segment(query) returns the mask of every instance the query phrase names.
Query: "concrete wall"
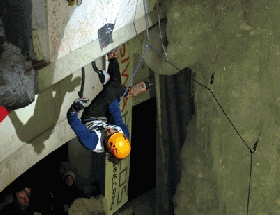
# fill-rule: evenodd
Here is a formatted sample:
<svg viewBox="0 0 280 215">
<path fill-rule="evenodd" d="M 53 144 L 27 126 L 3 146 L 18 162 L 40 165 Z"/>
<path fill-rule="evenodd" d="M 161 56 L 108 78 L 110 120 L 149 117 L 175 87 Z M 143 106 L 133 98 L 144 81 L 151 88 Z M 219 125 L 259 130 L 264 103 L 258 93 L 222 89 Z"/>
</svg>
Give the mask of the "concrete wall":
<svg viewBox="0 0 280 215">
<path fill-rule="evenodd" d="M 35 50 L 34 51 L 38 60 L 44 59 L 49 61 L 50 59 L 50 50 L 49 45 L 48 28 L 49 30 L 48 22 L 48 18 L 47 13 L 48 9 L 47 5 L 47 1 L 43 0 L 31 0 L 32 2 L 32 37 L 34 45 L 33 45 Z"/>
<path fill-rule="evenodd" d="M 61 80 L 83 66 L 89 63 L 94 59 L 103 55 L 134 37 L 146 29 L 143 1 L 128 1 L 120 0 L 108 3 L 109 2 L 98 1 L 93 4 L 91 0 L 85 0 L 82 5 L 73 7 L 67 6 L 67 1 L 65 4 L 55 1 L 47 1 L 47 18 L 49 38 L 49 44 L 50 62 L 52 63 L 39 74 L 39 78 L 44 79 L 43 87 L 47 87 Z M 106 22 L 112 22 L 116 24 L 112 34 L 113 42 L 101 50 L 100 47 L 97 32 Z M 154 8 L 155 0 L 147 1 L 148 7 L 148 14 L 149 26 L 153 25 L 157 19 L 157 14 Z M 40 47 L 35 47 L 36 50 L 40 50 Z"/>
<path fill-rule="evenodd" d="M 75 137 L 74 133 L 71 129 L 67 122 L 66 113 L 74 99 L 78 97 L 77 93 L 80 89 L 81 77 L 80 79 L 81 71 L 79 70 L 72 75 L 67 77 L 63 80 L 37 95 L 35 101 L 30 105 L 25 108 L 12 111 L 8 117 L 0 124 L 1 142 L 0 165 L 0 175 L 1 173 L 0 189 L 2 190 L 16 178 L 37 162 L 69 140 Z M 84 67 L 87 78 L 86 78 L 84 95 L 85 95 L 91 100 L 100 91 L 102 87 L 96 74 L 92 69 L 91 64 Z"/>
<path fill-rule="evenodd" d="M 253 147 L 262 126 L 263 127 L 257 150 L 253 155 L 251 194 L 249 210 L 249 214 L 280 214 L 278 177 L 280 173 L 279 166 L 279 95 L 279 45 L 280 32 L 278 27 L 279 13 L 279 1 L 190 1 L 182 1 L 166 1 L 167 13 L 167 36 L 169 43 L 167 50 L 169 58 L 178 68 L 190 67 L 196 74 L 195 79 L 212 89 L 225 111 L 249 146 Z M 235 214 L 241 215 L 246 214 L 250 161 L 250 153 L 218 106 L 210 91 L 195 83 L 196 116 L 188 128 L 188 133 L 181 151 L 181 179 L 173 199 L 176 214 L 212 215 L 221 214 Z M 164 70 L 167 74 L 169 67 L 162 64 L 154 66 L 156 73 Z M 215 77 L 213 85 L 209 85 L 213 69 L 215 70 Z M 170 70 L 170 74 L 177 72 Z"/>
<path fill-rule="evenodd" d="M 110 23 L 115 24 L 114 31 L 115 31 L 128 24 L 134 21 L 136 13 L 139 17 L 143 16 L 144 12 L 141 1 L 127 1 L 122 0 L 112 1 L 97 1 L 93 2 L 89 0 L 84 0 L 80 6 L 69 7 L 66 1 L 64 5 L 63 3 L 58 1 L 48 1 L 48 15 L 50 47 L 51 61 L 64 56 L 92 42 L 98 39 L 98 29 L 102 28 L 105 24 Z M 106 50 L 110 52 L 110 48 Z M 139 5 L 136 4 L 139 2 Z"/>
</svg>

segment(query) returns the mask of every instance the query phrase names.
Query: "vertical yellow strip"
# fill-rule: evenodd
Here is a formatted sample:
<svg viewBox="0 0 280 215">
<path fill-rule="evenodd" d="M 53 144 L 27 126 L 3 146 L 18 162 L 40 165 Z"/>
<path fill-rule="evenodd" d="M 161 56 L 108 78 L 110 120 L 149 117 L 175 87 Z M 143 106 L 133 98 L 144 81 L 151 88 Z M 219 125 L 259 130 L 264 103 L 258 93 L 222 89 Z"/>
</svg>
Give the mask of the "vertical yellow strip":
<svg viewBox="0 0 280 215">
<path fill-rule="evenodd" d="M 111 215 L 124 205 L 128 200 L 128 187 L 130 168 L 130 156 L 122 160 L 119 165 L 114 165 L 106 159 L 109 157 L 106 154 L 105 176 L 105 196 L 107 203 L 107 214 Z M 133 53 L 132 49 L 133 47 L 131 41 L 121 46 L 118 50 L 118 61 L 120 66 L 120 70 L 122 82 L 123 85 L 127 86 L 132 76 L 133 72 Z M 120 106 L 124 123 L 128 126 L 131 141 L 131 137 L 132 113 L 132 98 L 128 99 L 124 98 Z M 133 149 L 133 142 L 132 144 L 132 151 Z"/>
<path fill-rule="evenodd" d="M 118 58 L 120 66 L 121 77 L 123 86 L 127 86 L 128 85 L 130 81 L 134 71 L 133 70 L 133 40 L 130 40 L 130 41 L 122 45 L 118 50 Z M 128 127 L 130 135 L 130 139 L 131 139 L 132 133 L 132 128 L 131 130 L 132 124 L 132 98 L 123 98 L 121 103 L 120 106 L 121 109 L 124 122 Z"/>
</svg>

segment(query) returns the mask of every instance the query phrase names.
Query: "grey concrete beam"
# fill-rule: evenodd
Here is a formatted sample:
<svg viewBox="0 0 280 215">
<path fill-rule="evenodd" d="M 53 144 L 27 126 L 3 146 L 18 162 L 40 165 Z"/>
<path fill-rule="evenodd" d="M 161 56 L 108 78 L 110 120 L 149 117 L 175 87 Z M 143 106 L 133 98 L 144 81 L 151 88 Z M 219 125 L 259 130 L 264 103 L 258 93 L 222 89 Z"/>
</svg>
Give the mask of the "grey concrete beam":
<svg viewBox="0 0 280 215">
<path fill-rule="evenodd" d="M 143 16 L 123 27 L 113 32 L 113 37 L 114 43 L 108 45 L 107 50 L 100 51 L 99 43 L 98 39 L 80 48 L 69 54 L 64 57 L 58 59 L 47 67 L 41 70 L 38 75 L 38 83 L 39 91 L 42 91 L 47 88 L 63 79 L 69 75 L 73 73 L 85 65 L 97 58 L 104 55 L 109 51 L 119 46 L 142 32 L 146 29 L 145 17 Z M 149 27 L 153 25 L 157 22 L 157 11 L 154 10 L 148 14 L 149 23 Z"/>
</svg>

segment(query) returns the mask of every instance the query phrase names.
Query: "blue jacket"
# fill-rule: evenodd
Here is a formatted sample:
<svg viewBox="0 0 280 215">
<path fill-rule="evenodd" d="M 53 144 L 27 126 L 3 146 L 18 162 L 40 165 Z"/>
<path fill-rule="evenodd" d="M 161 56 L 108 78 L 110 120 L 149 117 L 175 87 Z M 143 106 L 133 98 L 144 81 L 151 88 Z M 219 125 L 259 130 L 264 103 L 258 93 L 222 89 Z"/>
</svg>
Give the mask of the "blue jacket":
<svg viewBox="0 0 280 215">
<path fill-rule="evenodd" d="M 95 131 L 90 131 L 78 118 L 78 112 L 74 112 L 68 111 L 67 114 L 68 123 L 79 139 L 85 148 L 91 151 L 95 149 L 97 144 L 99 140 L 99 138 Z M 112 116 L 114 120 L 114 125 L 119 126 L 122 130 L 125 135 L 129 138 L 129 134 L 127 126 L 124 124 L 122 118 L 120 109 L 119 104 L 117 100 L 114 100 L 109 106 L 110 113 Z"/>
</svg>

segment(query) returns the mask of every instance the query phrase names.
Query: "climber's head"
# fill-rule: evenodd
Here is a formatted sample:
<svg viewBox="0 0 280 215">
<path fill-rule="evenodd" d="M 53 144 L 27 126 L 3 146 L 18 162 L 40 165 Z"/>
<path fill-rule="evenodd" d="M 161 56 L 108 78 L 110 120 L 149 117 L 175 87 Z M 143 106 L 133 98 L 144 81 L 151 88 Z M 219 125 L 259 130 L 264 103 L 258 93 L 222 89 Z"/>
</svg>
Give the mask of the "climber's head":
<svg viewBox="0 0 280 215">
<path fill-rule="evenodd" d="M 107 145 L 108 150 L 112 153 L 113 156 L 119 159 L 121 159 L 125 158 L 130 154 L 131 148 L 130 143 L 127 137 L 122 133 L 109 128 L 106 129 L 105 138 Z"/>
</svg>

